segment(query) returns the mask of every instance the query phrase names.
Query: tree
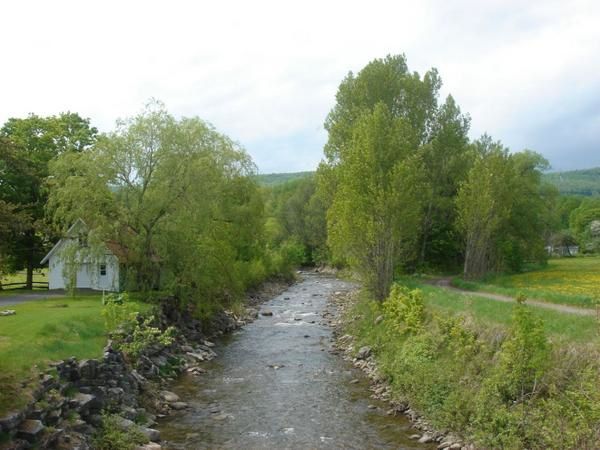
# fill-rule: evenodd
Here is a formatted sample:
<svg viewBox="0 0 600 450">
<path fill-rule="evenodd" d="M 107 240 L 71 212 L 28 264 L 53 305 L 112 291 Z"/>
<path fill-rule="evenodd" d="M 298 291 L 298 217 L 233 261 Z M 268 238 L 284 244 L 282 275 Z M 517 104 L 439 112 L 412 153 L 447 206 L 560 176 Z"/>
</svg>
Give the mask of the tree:
<svg viewBox="0 0 600 450">
<path fill-rule="evenodd" d="M 40 117 L 33 114 L 24 119 L 10 118 L 0 130 L 0 170 L 2 177 L 0 184 L 0 199 L 17 206 L 29 219 L 29 226 L 22 228 L 20 233 L 14 235 L 9 253 L 16 269 L 26 268 L 27 272 L 27 288 L 32 289 L 33 268 L 39 267 L 39 262 L 47 250 L 53 234 L 51 229 L 45 219 L 44 208 L 47 198 L 45 186 L 50 161 L 63 153 L 79 152 L 88 148 L 95 141 L 97 130 L 90 126 L 89 120 L 72 113 L 63 113 L 58 116 Z"/>
<path fill-rule="evenodd" d="M 17 206 L 0 200 L 0 277 L 5 274 L 13 271 L 15 266 L 14 261 L 11 257 L 13 253 L 12 243 L 20 233 L 27 229 L 30 219 L 26 214 L 19 210 Z M 2 290 L 2 283 L 0 279 L 0 290 Z"/>
<path fill-rule="evenodd" d="M 127 283 L 130 288 L 146 290 L 160 285 L 187 299 L 229 299 L 237 297 L 246 286 L 251 268 L 255 270 L 262 255 L 263 203 L 254 179 L 255 168 L 249 156 L 235 143 L 198 118 L 176 119 L 166 111 L 162 103 L 153 100 L 138 116 L 119 122 L 116 131 L 100 137 L 92 149 L 84 152 L 62 154 L 51 166 L 53 176 L 48 209 L 56 223 L 64 230 L 78 218 L 82 218 L 97 238 L 96 245 L 101 246 L 108 240 L 114 241 L 127 251 Z"/>
<path fill-rule="evenodd" d="M 356 124 L 351 144 L 345 147 L 343 156 L 336 168 L 338 184 L 328 216 L 329 243 L 334 253 L 343 255 L 362 275 L 368 289 L 380 300 L 387 297 L 395 269 L 402 257 L 407 257 L 414 248 L 421 211 L 418 193 L 421 173 L 421 159 L 414 152 L 414 131 L 404 118 L 395 118 L 384 103 L 378 103 L 371 114 L 364 114 Z"/>
<path fill-rule="evenodd" d="M 326 246 L 326 205 L 322 197 L 316 189 L 316 181 L 314 176 L 293 180 L 280 185 L 264 189 L 267 200 L 267 215 L 269 216 L 270 246 L 279 246 L 285 241 L 294 242 L 302 247 L 303 259 L 303 264 L 317 264 L 327 262 L 328 258 Z"/>
<path fill-rule="evenodd" d="M 428 188 L 425 192 L 429 194 L 425 201 L 424 213 L 421 227 L 419 265 L 424 266 L 428 264 L 445 267 L 452 267 L 459 261 L 462 251 L 456 228 L 456 209 L 454 200 L 460 184 L 466 177 L 467 172 L 471 165 L 473 157 L 469 144 L 468 133 L 470 125 L 470 118 L 462 114 L 460 109 L 452 97 L 448 96 L 436 115 L 428 145 L 423 147 L 423 157 Z"/>
<path fill-rule="evenodd" d="M 545 262 L 547 255 L 544 248 L 546 232 L 551 209 L 549 205 L 553 198 L 554 190 L 548 191 L 541 183 L 541 170 L 547 167 L 547 162 L 538 154 L 528 151 L 512 154 L 499 142 L 495 142 L 488 136 L 484 136 L 474 143 L 475 161 L 465 180 L 460 186 L 456 200 L 458 211 L 458 227 L 463 234 L 465 245 L 464 274 L 466 278 L 479 278 L 491 271 L 504 269 L 519 271 L 525 261 Z"/>
<path fill-rule="evenodd" d="M 441 79 L 434 68 L 423 75 L 409 72 L 404 55 L 373 60 L 356 75 L 350 73 L 342 82 L 336 96 L 336 104 L 327 117 L 325 127 L 329 134 L 325 150 L 326 161 L 318 169 L 319 190 L 325 204 L 330 205 L 328 216 L 328 240 L 335 259 L 347 260 L 363 273 L 368 285 L 379 300 L 387 294 L 395 268 L 417 260 L 416 235 L 422 239 L 421 253 L 425 256 L 433 235 L 444 234 L 434 227 L 442 222 L 446 211 L 439 200 L 441 191 L 451 196 L 461 172 L 455 169 L 462 161 L 469 119 L 463 116 L 451 97 L 440 109 L 438 102 Z M 437 180 L 422 177 L 428 169 L 437 170 L 434 177 L 451 180 L 434 193 Z M 425 220 L 422 215 L 422 204 L 426 199 L 429 206 Z"/>
<path fill-rule="evenodd" d="M 490 137 L 485 136 L 474 144 L 477 152 L 477 157 L 464 183 L 460 186 L 456 200 L 458 212 L 458 226 L 464 236 L 465 243 L 464 274 L 466 278 L 477 278 L 484 275 L 495 266 L 497 256 L 494 244 L 499 232 L 510 216 L 511 200 L 510 186 L 505 182 L 510 178 L 510 167 L 508 151 L 498 142 L 493 142 Z"/>
<path fill-rule="evenodd" d="M 584 251 L 588 252 L 592 252 L 600 250 L 600 236 L 597 232 L 597 224 L 600 220 L 600 198 L 596 197 L 590 197 L 581 201 L 580 205 L 571 212 L 570 219 L 570 228 Z"/>
</svg>

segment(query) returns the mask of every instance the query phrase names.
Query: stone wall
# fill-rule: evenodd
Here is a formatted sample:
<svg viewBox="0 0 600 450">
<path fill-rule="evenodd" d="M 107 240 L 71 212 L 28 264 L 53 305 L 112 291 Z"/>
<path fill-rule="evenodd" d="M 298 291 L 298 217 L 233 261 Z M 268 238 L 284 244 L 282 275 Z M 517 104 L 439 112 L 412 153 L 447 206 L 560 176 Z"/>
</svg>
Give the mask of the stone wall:
<svg viewBox="0 0 600 450">
<path fill-rule="evenodd" d="M 37 448 L 86 450 L 90 448 L 91 437 L 102 422 L 102 412 L 116 413 L 122 418 L 119 422 L 124 430 L 135 425 L 152 441 L 160 441 L 159 432 L 152 427 L 157 414 L 168 414 L 170 410 L 181 409 L 187 406 L 162 388 L 165 384 L 183 370 L 194 371 L 198 363 L 215 357 L 207 337 L 225 333 L 243 325 L 248 318 L 240 319 L 227 312 L 219 313 L 209 327 L 205 327 L 174 299 L 166 299 L 162 303 L 155 324 L 163 330 L 174 325 L 179 332 L 175 342 L 169 346 L 154 346 L 147 348 L 135 363 L 130 363 L 109 341 L 101 358 L 81 360 L 70 358 L 53 364 L 41 375 L 33 395 L 33 399 L 25 409 L 0 417 L 0 431 L 5 442 L 0 444 L 1 450 Z M 158 444 L 149 444 L 146 448 L 159 449 Z"/>
</svg>

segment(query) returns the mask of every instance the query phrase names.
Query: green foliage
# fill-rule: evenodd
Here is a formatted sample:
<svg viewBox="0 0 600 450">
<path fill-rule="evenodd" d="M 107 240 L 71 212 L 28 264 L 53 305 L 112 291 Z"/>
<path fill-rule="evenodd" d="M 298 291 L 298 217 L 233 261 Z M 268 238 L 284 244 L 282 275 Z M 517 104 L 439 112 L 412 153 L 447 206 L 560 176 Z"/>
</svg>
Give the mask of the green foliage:
<svg viewBox="0 0 600 450">
<path fill-rule="evenodd" d="M 88 246 L 104 252 L 106 241 L 121 249 L 125 288 L 131 290 L 150 290 L 158 287 L 189 301 L 208 311 L 219 305 L 227 306 L 242 296 L 245 290 L 258 284 L 271 274 L 269 256 L 266 252 L 264 203 L 262 194 L 255 180 L 256 169 L 249 156 L 239 145 L 198 118 L 174 119 L 160 102 L 153 101 L 140 115 L 118 122 L 116 131 L 101 136 L 91 151 L 63 154 L 51 164 L 50 198 L 47 206 L 55 223 L 64 230 L 81 217 L 89 227 L 96 244 Z"/>
<path fill-rule="evenodd" d="M 423 296 L 419 290 L 410 290 L 406 287 L 398 284 L 394 284 L 387 299 L 383 302 L 382 306 L 385 316 L 391 323 L 391 329 L 398 333 L 409 332 L 417 333 L 421 330 L 425 318 Z"/>
<path fill-rule="evenodd" d="M 524 301 L 522 297 L 514 309 L 512 324 L 507 338 L 503 343 L 499 357 L 499 361 L 493 379 L 497 390 L 504 402 L 522 402 L 528 397 L 537 394 L 540 387 L 542 377 L 547 370 L 550 359 L 550 347 L 545 334 L 543 323 L 540 319 L 534 316 L 532 311 L 524 305 Z"/>
<path fill-rule="evenodd" d="M 93 447 L 98 450 L 133 450 L 139 446 L 149 442 L 148 438 L 144 435 L 139 426 L 134 425 L 125 430 L 120 422 L 121 418 L 118 415 L 104 414 L 101 427 L 93 438 Z"/>
<path fill-rule="evenodd" d="M 541 156 L 529 151 L 511 154 L 498 142 L 494 142 L 485 135 L 481 140 L 475 142 L 476 158 L 466 180 L 460 187 L 456 200 L 458 211 L 458 225 L 465 238 L 466 243 L 464 267 L 464 276 L 468 279 L 480 278 L 492 271 L 504 270 L 521 271 L 526 261 L 544 262 L 548 256 L 544 249 L 546 232 L 550 227 L 546 220 L 549 216 L 554 193 L 540 184 L 541 170 L 548 164 Z"/>
<path fill-rule="evenodd" d="M 72 113 L 63 113 L 57 116 L 41 117 L 33 114 L 24 119 L 10 118 L 0 130 L 0 174 L 2 181 L 0 185 L 0 207 L 3 202 L 9 203 L 19 214 L 20 227 L 14 228 L 10 240 L 0 247 L 0 255 L 4 254 L 13 270 L 28 269 L 27 288 L 31 289 L 32 274 L 49 247 L 49 243 L 56 237 L 54 231 L 46 219 L 44 208 L 48 198 L 48 193 L 45 185 L 49 170 L 49 164 L 59 155 L 82 152 L 90 147 L 96 140 L 97 130 L 90 126 L 90 121 Z"/>
<path fill-rule="evenodd" d="M 578 241 L 582 252 L 592 253 L 600 251 L 600 198 L 594 197 L 584 199 L 577 208 L 573 209 L 570 216 L 570 228 Z"/>
<path fill-rule="evenodd" d="M 103 307 L 101 313 L 105 324 L 105 328 L 110 331 L 116 330 L 119 326 L 126 323 L 136 312 L 136 308 L 138 305 L 131 302 L 127 293 L 112 293 L 104 296 L 102 300 Z"/>
<path fill-rule="evenodd" d="M 174 341 L 176 333 L 176 329 L 171 326 L 164 330 L 157 327 L 153 326 L 154 316 L 142 317 L 137 314 L 130 316 L 130 322 L 124 326 L 128 331 L 129 336 L 127 338 L 117 342 L 117 347 L 130 357 L 135 360 L 139 357 L 144 350 L 153 345 L 170 346 Z"/>
<path fill-rule="evenodd" d="M 267 220 L 265 228 L 265 235 L 268 246 L 274 249 L 280 246 L 285 246 L 287 241 L 292 241 L 304 247 L 303 256 L 300 260 L 294 259 L 297 263 L 306 265 L 328 263 L 328 256 L 326 245 L 326 212 L 327 206 L 322 198 L 316 190 L 316 182 L 314 176 L 308 175 L 300 179 L 296 179 L 264 190 L 266 201 L 266 210 Z"/>
<path fill-rule="evenodd" d="M 373 321 L 385 308 L 385 302 L 380 306 L 363 293 L 348 314 L 345 331 L 356 336 L 355 346 L 370 345 L 374 350 L 379 367 L 390 383 L 396 399 L 407 403 L 433 423 L 437 428 L 462 432 L 465 438 L 482 448 L 595 448 L 599 437 L 600 360 L 597 347 L 586 345 L 550 345 L 538 314 L 530 306 L 515 304 L 504 330 L 479 321 L 479 309 L 471 308 L 476 317 L 455 315 L 455 310 L 439 310 L 429 295 L 424 300 L 428 310 L 422 326 L 412 333 L 397 333 L 397 322 L 390 320 L 386 311 L 386 320 L 374 328 Z M 462 303 L 458 296 L 430 287 L 424 287 L 426 292 L 433 291 L 452 297 L 447 304 L 454 305 Z M 510 312 L 511 305 L 483 299 L 486 304 L 494 303 Z M 495 311 L 491 317 L 495 318 L 500 315 Z"/>
</svg>

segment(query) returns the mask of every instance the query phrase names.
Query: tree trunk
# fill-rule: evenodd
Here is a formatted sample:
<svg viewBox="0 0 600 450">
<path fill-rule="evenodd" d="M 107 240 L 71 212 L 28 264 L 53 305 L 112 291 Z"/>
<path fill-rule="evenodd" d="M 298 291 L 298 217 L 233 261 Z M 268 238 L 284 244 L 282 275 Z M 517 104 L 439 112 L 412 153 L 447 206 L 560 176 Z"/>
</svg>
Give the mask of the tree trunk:
<svg viewBox="0 0 600 450">
<path fill-rule="evenodd" d="M 429 237 L 429 230 L 431 223 L 430 224 L 433 204 L 432 200 L 430 200 L 428 206 L 427 212 L 424 218 L 423 225 L 423 233 L 421 246 L 419 260 L 419 266 L 422 267 L 424 266 L 427 246 L 427 241 Z"/>
<path fill-rule="evenodd" d="M 27 264 L 26 289 L 31 290 L 33 289 L 33 260 L 34 256 L 32 251 L 28 259 Z"/>
</svg>

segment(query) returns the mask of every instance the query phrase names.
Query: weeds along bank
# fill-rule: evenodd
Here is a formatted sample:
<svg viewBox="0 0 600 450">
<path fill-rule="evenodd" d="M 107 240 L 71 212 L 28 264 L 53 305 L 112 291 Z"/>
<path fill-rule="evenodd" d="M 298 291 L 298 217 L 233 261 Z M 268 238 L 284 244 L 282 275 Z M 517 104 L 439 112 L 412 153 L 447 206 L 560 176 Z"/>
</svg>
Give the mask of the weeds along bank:
<svg viewBox="0 0 600 450">
<path fill-rule="evenodd" d="M 463 440 L 482 448 L 521 448 L 540 449 L 555 448 L 594 449 L 600 447 L 600 348 L 598 341 L 576 344 L 550 339 L 545 332 L 541 321 L 524 302 L 515 303 L 509 327 L 489 327 L 478 325 L 470 315 L 441 314 L 428 306 L 421 291 L 395 285 L 387 299 L 381 303 L 374 302 L 362 291 L 350 295 L 342 332 L 354 337 L 352 347 L 354 353 L 359 359 L 366 346 L 372 354 L 380 373 L 389 383 L 392 398 L 404 407 L 414 419 L 420 415 L 440 434 L 432 433 L 441 439 L 449 432 L 460 435 Z"/>
</svg>

